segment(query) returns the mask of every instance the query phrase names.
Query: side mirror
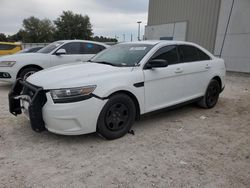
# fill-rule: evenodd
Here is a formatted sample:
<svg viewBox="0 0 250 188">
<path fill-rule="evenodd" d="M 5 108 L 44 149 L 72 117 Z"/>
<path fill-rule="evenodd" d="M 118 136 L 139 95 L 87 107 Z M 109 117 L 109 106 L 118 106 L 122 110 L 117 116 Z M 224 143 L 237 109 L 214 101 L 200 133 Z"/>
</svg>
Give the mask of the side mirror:
<svg viewBox="0 0 250 188">
<path fill-rule="evenodd" d="M 153 59 L 155 60 L 150 60 L 146 65 L 146 69 L 159 68 L 163 68 L 168 66 L 168 64 L 167 60 L 161 59 Z"/>
<path fill-rule="evenodd" d="M 62 48 L 58 50 L 57 50 L 55 54 L 58 55 L 62 55 L 66 54 L 66 50 Z"/>
</svg>

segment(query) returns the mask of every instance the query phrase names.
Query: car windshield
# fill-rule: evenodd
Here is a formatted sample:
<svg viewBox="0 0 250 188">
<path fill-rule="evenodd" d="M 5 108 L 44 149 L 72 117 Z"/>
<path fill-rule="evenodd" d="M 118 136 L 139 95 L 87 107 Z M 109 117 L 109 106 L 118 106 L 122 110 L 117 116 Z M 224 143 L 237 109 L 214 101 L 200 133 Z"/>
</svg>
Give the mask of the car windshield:
<svg viewBox="0 0 250 188">
<path fill-rule="evenodd" d="M 59 46 L 63 44 L 65 42 L 54 42 L 52 43 L 47 46 L 43 48 L 36 52 L 38 53 L 42 53 L 47 54 L 51 52 Z"/>
<path fill-rule="evenodd" d="M 143 44 L 118 44 L 103 51 L 90 60 L 90 62 L 106 64 L 114 66 L 120 66 L 129 67 L 134 66 L 139 63 L 146 54 L 152 49 L 153 45 Z"/>
</svg>

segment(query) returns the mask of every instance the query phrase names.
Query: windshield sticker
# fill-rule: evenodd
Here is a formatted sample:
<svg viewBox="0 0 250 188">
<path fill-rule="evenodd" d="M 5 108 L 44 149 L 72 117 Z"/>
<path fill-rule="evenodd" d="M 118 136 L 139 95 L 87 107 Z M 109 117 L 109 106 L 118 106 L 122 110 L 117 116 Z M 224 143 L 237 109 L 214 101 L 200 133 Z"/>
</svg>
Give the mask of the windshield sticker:
<svg viewBox="0 0 250 188">
<path fill-rule="evenodd" d="M 146 50 L 147 47 L 132 47 L 131 46 L 130 51 L 141 51 Z"/>
</svg>

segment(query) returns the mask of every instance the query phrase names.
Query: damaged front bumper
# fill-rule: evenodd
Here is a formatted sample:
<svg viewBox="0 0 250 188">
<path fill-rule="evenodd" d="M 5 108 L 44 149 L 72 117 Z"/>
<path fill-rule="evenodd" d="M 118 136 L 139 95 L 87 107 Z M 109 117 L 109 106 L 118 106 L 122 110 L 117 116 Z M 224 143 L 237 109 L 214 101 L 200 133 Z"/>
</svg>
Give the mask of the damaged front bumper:
<svg viewBox="0 0 250 188">
<path fill-rule="evenodd" d="M 44 120 L 43 121 L 42 109 L 47 100 L 46 97 L 46 92 L 42 87 L 38 87 L 20 79 L 18 79 L 14 84 L 11 89 L 9 93 L 9 112 L 16 116 L 20 114 L 26 109 L 30 120 L 31 126 L 34 131 L 39 132 L 46 130 Z M 28 104 L 27 106 L 22 105 L 25 103 L 29 103 Z"/>
</svg>

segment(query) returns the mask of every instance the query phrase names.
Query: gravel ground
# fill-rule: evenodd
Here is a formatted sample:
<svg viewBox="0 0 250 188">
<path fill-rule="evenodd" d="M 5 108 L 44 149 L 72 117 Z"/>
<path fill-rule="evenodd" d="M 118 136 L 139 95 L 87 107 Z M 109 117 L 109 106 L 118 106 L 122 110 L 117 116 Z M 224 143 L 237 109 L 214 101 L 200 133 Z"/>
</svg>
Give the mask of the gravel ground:
<svg viewBox="0 0 250 188">
<path fill-rule="evenodd" d="M 106 141 L 94 134 L 79 136 L 61 136 L 46 132 L 40 134 L 32 131 L 26 118 L 22 116 L 16 118 L 8 113 L 8 107 L 7 94 L 10 86 L 0 82 L 0 187 L 110 187 L 213 187 L 222 187 L 231 188 L 250 187 L 250 75 L 234 74 L 229 74 L 227 78 L 227 86 L 215 108 L 210 110 L 201 109 L 192 104 L 175 110 L 167 111 L 144 117 L 134 125 L 135 135 L 128 134 L 123 138 L 112 141 Z"/>
</svg>

